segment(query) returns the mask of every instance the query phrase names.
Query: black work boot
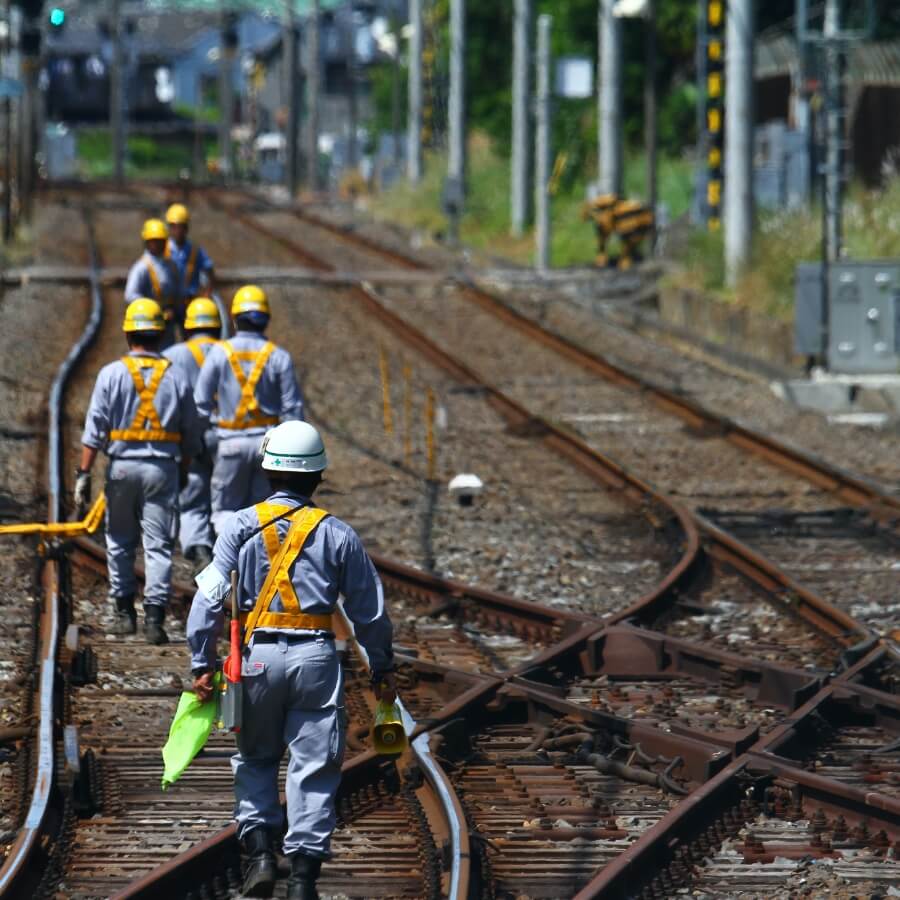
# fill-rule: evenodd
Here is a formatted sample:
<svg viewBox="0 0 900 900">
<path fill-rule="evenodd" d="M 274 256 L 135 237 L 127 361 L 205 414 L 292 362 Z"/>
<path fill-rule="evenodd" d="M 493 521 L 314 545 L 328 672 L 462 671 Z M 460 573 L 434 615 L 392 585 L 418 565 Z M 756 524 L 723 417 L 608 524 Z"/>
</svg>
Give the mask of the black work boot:
<svg viewBox="0 0 900 900">
<path fill-rule="evenodd" d="M 271 838 L 266 827 L 254 827 L 243 836 L 242 843 L 248 857 L 247 866 L 242 891 L 243 896 L 257 898 L 268 898 L 272 896 L 277 875 L 276 862 Z"/>
<path fill-rule="evenodd" d="M 288 883 L 287 900 L 319 900 L 319 895 L 316 886 L 323 860 L 298 852 L 290 856 L 292 871 Z"/>
<path fill-rule="evenodd" d="M 115 616 L 114 623 L 110 626 L 109 633 L 116 635 L 132 635 L 136 633 L 137 616 L 134 604 L 134 595 L 130 595 L 125 597 L 117 597 L 113 598 L 115 602 Z"/>
<path fill-rule="evenodd" d="M 163 624 L 165 613 L 164 607 L 157 605 L 144 604 L 144 611 L 145 615 L 144 624 L 144 637 L 149 644 L 160 645 L 168 643 L 168 636 L 163 628 Z"/>
</svg>

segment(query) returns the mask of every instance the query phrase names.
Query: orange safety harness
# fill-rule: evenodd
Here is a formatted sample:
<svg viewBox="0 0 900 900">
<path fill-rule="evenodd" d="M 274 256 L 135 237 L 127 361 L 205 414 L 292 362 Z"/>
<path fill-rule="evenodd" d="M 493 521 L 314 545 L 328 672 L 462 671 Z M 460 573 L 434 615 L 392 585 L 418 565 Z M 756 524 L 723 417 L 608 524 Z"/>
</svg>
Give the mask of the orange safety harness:
<svg viewBox="0 0 900 900">
<path fill-rule="evenodd" d="M 301 507 L 291 517 L 291 525 L 282 543 L 279 538 L 277 525 L 273 519 L 283 518 L 290 507 L 262 502 L 254 507 L 262 529 L 261 533 L 270 565 L 269 571 L 252 611 L 240 615 L 244 629 L 244 645 L 248 644 L 253 631 L 258 627 L 280 629 L 307 630 L 332 630 L 332 614 L 308 614 L 303 612 L 290 576 L 290 571 L 316 526 L 330 514 L 321 508 Z M 271 611 L 270 606 L 276 594 L 281 597 L 282 611 Z"/>
<path fill-rule="evenodd" d="M 278 416 L 265 415 L 260 411 L 256 393 L 256 389 L 268 360 L 275 348 L 274 343 L 268 342 L 258 351 L 240 351 L 235 349 L 229 340 L 220 345 L 225 354 L 235 378 L 241 390 L 240 399 L 232 419 L 219 421 L 218 426 L 225 429 L 238 430 L 277 425 L 280 421 Z M 244 372 L 241 362 L 253 362 L 253 366 L 248 377 Z"/>
<path fill-rule="evenodd" d="M 167 297 L 163 296 L 161 281 L 153 263 L 153 258 L 149 253 L 145 253 L 143 258 L 148 275 L 150 280 L 154 299 L 163 307 L 164 314 L 166 319 L 171 320 L 174 316 L 174 303 L 171 296 Z M 168 259 L 168 245 L 165 259 Z"/>
<path fill-rule="evenodd" d="M 184 287 L 185 295 L 187 295 L 195 274 L 198 256 L 198 249 L 196 245 L 192 245 L 187 264 L 184 281 Z M 172 259 L 171 244 L 167 241 L 165 252 L 165 259 Z"/>
<path fill-rule="evenodd" d="M 185 343 L 198 367 L 202 369 L 205 359 L 204 351 L 200 348 L 204 345 L 220 344 L 218 340 L 207 335 L 199 335 L 189 339 Z"/>
<path fill-rule="evenodd" d="M 170 363 L 167 359 L 157 358 L 125 356 L 121 360 L 131 375 L 140 403 L 130 427 L 126 429 L 115 429 L 110 431 L 109 437 L 111 441 L 143 442 L 148 441 L 171 442 L 180 442 L 182 436 L 177 432 L 169 432 L 164 429 L 154 404 L 154 400 L 161 381 Z M 144 383 L 142 371 L 145 367 L 153 370 L 148 382 Z"/>
</svg>

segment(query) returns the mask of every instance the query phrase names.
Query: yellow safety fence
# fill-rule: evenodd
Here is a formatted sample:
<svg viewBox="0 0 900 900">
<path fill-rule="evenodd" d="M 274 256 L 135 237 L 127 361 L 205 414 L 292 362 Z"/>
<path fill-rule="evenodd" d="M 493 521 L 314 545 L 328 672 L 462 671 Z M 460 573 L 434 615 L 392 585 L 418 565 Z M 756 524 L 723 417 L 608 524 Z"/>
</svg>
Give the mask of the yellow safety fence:
<svg viewBox="0 0 900 900">
<path fill-rule="evenodd" d="M 7 534 L 37 534 L 43 537 L 54 536 L 61 536 L 74 537 L 86 534 L 92 534 L 99 528 L 105 512 L 106 504 L 105 494 L 101 493 L 98 497 L 85 517 L 82 521 L 59 523 L 26 523 L 0 526 L 0 535 Z"/>
</svg>

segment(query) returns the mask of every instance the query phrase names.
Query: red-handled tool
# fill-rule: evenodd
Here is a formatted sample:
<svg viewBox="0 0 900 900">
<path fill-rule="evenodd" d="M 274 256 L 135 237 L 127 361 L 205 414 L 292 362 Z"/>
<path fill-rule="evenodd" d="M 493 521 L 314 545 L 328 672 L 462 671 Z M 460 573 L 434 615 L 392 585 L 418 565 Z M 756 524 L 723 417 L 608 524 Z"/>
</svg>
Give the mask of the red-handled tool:
<svg viewBox="0 0 900 900">
<path fill-rule="evenodd" d="M 236 733 L 241 730 L 242 720 L 242 686 L 241 679 L 242 657 L 242 641 L 238 593 L 238 582 L 237 571 L 231 573 L 231 606 L 232 616 L 230 626 L 230 650 L 222 669 L 223 674 L 220 701 L 220 720 L 222 729 L 228 732 Z"/>
</svg>

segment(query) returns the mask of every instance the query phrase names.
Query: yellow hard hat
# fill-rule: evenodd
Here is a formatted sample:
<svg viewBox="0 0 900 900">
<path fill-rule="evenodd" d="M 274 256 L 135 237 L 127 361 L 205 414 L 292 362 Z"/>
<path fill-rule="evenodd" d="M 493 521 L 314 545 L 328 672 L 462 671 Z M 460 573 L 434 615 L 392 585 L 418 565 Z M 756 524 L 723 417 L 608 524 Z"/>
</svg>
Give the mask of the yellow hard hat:
<svg viewBox="0 0 900 900">
<path fill-rule="evenodd" d="M 148 298 L 140 298 L 131 302 L 127 307 L 123 324 L 123 331 L 127 333 L 138 332 L 163 332 L 166 326 L 162 309 L 156 301 Z"/>
<path fill-rule="evenodd" d="M 171 225 L 187 225 L 190 220 L 189 210 L 184 204 L 176 203 L 168 207 L 165 218 L 167 223 Z"/>
<path fill-rule="evenodd" d="M 166 240 L 168 237 L 167 227 L 163 221 L 159 219 L 149 219 L 144 222 L 141 234 L 142 240 L 146 241 L 159 239 Z"/>
<path fill-rule="evenodd" d="M 256 311 L 270 316 L 270 308 L 266 292 L 257 285 L 246 285 L 238 289 L 233 298 L 231 308 L 231 315 L 235 316 Z"/>
<path fill-rule="evenodd" d="M 208 329 L 219 329 L 221 325 L 221 319 L 217 305 L 213 300 L 206 298 L 196 298 L 187 306 L 186 315 L 183 327 L 185 330 Z"/>
</svg>

